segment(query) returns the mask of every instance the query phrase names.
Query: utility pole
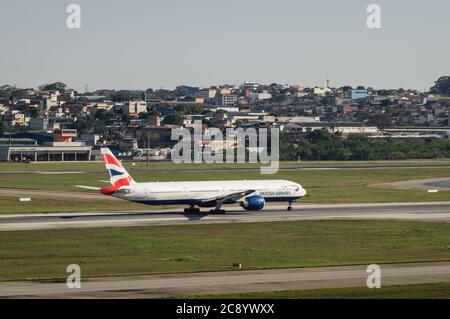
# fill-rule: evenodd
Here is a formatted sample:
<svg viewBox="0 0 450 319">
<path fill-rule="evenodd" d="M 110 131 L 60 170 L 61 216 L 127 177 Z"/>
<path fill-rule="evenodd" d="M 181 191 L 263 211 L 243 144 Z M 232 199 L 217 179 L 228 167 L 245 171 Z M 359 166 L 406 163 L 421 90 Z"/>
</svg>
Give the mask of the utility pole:
<svg viewBox="0 0 450 319">
<path fill-rule="evenodd" d="M 332 80 L 328 79 L 326 80 L 327 84 L 327 88 L 330 88 L 330 81 Z"/>
</svg>

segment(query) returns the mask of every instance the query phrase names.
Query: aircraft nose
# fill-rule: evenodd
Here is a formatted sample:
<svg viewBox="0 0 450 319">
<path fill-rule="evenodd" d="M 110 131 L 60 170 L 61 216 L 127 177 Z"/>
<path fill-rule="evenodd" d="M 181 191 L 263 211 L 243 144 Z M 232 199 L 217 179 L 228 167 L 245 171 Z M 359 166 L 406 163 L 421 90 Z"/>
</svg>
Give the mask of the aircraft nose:
<svg viewBox="0 0 450 319">
<path fill-rule="evenodd" d="M 299 188 L 299 191 L 298 189 L 299 196 L 303 197 L 304 196 L 308 193 L 307 192 L 300 184 L 297 184 Z"/>
<path fill-rule="evenodd" d="M 307 192 L 304 188 L 301 188 L 300 191 L 302 197 L 305 196 L 306 196 Z"/>
</svg>

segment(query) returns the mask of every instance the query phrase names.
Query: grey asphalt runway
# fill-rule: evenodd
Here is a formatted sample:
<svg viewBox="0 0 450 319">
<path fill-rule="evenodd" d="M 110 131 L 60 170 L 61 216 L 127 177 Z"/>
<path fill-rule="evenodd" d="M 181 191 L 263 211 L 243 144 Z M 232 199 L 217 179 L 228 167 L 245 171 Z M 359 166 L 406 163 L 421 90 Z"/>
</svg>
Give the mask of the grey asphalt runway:
<svg viewBox="0 0 450 319">
<path fill-rule="evenodd" d="M 161 211 L 141 212 L 123 212 L 72 213 L 13 215 L 0 215 L 0 231 L 46 229 L 131 226 L 162 225 L 212 223 L 285 221 L 334 219 L 383 219 L 406 220 L 450 221 L 450 202 L 432 202 L 426 203 L 419 203 L 347 204 L 323 205 L 307 205 L 297 204 L 293 211 L 287 211 L 285 206 L 267 206 L 263 211 L 255 212 L 248 212 L 236 206 L 225 207 L 229 211 L 224 215 L 213 215 L 207 214 L 208 210 L 205 210 L 204 214 L 187 215 L 180 213 L 182 208 Z"/>
<path fill-rule="evenodd" d="M 8 282 L 0 283 L 0 298 L 9 298 L 118 298 L 161 297 L 229 293 L 307 289 L 349 287 L 366 287 L 367 273 L 367 266 L 350 266 L 315 268 L 257 270 L 247 271 L 191 273 L 181 274 L 99 278 L 85 279 L 81 278 L 81 289 L 69 289 L 65 282 Z M 444 262 L 442 263 L 422 263 L 391 265 L 381 265 L 381 286 L 424 283 L 446 282 L 450 281 L 450 263 Z"/>
</svg>

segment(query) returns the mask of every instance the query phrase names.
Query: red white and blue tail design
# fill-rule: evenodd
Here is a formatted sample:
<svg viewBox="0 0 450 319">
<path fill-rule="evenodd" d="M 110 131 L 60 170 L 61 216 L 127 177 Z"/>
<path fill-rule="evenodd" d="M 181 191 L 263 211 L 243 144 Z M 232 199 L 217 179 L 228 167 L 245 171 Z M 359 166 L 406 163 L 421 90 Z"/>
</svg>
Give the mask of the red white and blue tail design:
<svg viewBox="0 0 450 319">
<path fill-rule="evenodd" d="M 116 191 L 123 187 L 129 186 L 135 183 L 131 176 L 130 176 L 126 170 L 113 154 L 108 148 L 102 148 L 101 153 L 105 163 L 106 168 L 110 177 L 111 187 L 105 187 L 100 190 L 104 194 L 111 195 Z"/>
</svg>

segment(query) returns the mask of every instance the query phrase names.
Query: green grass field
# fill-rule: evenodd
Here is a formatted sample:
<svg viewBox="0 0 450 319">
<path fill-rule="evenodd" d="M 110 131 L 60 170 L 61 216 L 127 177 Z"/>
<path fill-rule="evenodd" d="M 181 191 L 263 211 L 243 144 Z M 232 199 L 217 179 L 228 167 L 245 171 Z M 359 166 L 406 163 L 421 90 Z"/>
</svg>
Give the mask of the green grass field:
<svg viewBox="0 0 450 319">
<path fill-rule="evenodd" d="M 433 284 L 423 284 L 392 286 L 385 286 L 380 289 L 356 288 L 319 289 L 309 290 L 280 291 L 270 292 L 259 292 L 253 293 L 231 294 L 192 296 L 188 296 L 176 297 L 180 299 L 270 299 L 450 299 L 450 283 L 435 283 Z"/>
<path fill-rule="evenodd" d="M 18 198 L 10 197 L 0 197 L 0 214 L 16 214 L 39 213 L 77 212 L 102 211 L 108 212 L 113 211 L 136 210 L 142 210 L 163 209 L 169 207 L 163 206 L 151 206 L 123 201 L 116 201 L 112 202 L 85 200 L 55 199 L 33 198 L 31 202 L 20 202 Z"/>
<path fill-rule="evenodd" d="M 435 160 L 433 161 L 396 161 L 388 162 L 384 161 L 366 162 L 282 162 L 280 166 L 362 166 L 373 165 L 374 169 L 316 170 L 281 170 L 275 175 L 261 175 L 259 170 L 215 170 L 210 168 L 229 167 L 258 167 L 256 164 L 207 165 L 203 164 L 195 164 L 177 165 L 171 162 L 152 162 L 147 168 L 146 163 L 138 163 L 134 167 L 129 162 L 125 164 L 133 178 L 139 182 L 148 181 L 182 181 L 205 180 L 262 179 L 286 179 L 300 183 L 307 189 L 309 196 L 301 200 L 305 203 L 336 203 L 383 202 L 434 201 L 450 201 L 450 192 L 428 193 L 424 191 L 370 187 L 374 184 L 426 178 L 445 177 L 450 177 L 450 167 L 437 167 L 435 165 L 450 164 L 450 160 Z M 81 192 L 85 190 L 74 187 L 74 185 L 105 186 L 104 180 L 108 179 L 103 163 L 41 163 L 37 164 L 0 164 L 0 171 L 1 187 L 23 189 L 31 189 Z M 32 203 L 19 203 L 16 198 L 0 197 L 0 213 L 14 213 L 92 211 L 104 210 L 108 211 L 127 210 L 151 210 L 157 208 L 127 202 L 119 203 L 103 203 L 71 200 L 45 199 L 33 198 Z M 380 165 L 431 165 L 425 168 L 375 168 Z M 36 169 L 58 171 L 76 171 L 81 173 L 71 174 L 36 174 Z M 194 170 L 178 170 L 181 168 Z"/>
<path fill-rule="evenodd" d="M 450 224 L 390 221 L 303 221 L 244 224 L 223 224 L 106 228 L 0 232 L 0 281 L 13 280 L 66 278 L 66 265 L 75 263 L 81 265 L 83 277 L 207 271 L 233 270 L 232 263 L 241 263 L 244 269 L 252 269 L 346 265 L 436 261 L 450 261 Z"/>
</svg>

